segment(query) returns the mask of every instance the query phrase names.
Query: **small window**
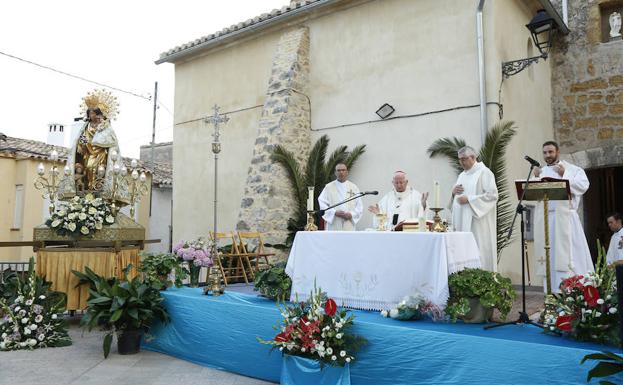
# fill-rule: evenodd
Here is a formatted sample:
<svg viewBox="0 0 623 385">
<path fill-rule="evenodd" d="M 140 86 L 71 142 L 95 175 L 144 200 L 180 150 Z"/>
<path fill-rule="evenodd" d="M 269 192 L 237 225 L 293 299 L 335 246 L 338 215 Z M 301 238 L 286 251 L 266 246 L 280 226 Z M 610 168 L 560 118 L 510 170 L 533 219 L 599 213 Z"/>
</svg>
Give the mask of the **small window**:
<svg viewBox="0 0 623 385">
<path fill-rule="evenodd" d="M 15 207 L 14 214 L 13 229 L 21 229 L 23 224 L 24 195 L 24 185 L 15 185 Z"/>
<path fill-rule="evenodd" d="M 621 40 L 621 15 L 623 15 L 623 1 L 614 1 L 606 3 L 600 5 L 601 22 L 602 42 L 604 43 L 612 41 Z"/>
</svg>

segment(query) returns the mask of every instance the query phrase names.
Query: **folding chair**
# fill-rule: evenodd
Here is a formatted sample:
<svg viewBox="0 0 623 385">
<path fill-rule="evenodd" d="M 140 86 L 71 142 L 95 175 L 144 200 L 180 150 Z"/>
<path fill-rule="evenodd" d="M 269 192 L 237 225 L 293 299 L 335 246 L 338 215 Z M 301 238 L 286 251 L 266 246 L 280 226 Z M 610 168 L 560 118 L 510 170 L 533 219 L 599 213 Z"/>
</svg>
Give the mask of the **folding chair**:
<svg viewBox="0 0 623 385">
<path fill-rule="evenodd" d="M 224 282 L 227 287 L 229 281 L 242 278 L 245 283 L 249 283 L 247 272 L 245 268 L 245 259 L 247 265 L 250 266 L 250 262 L 247 256 L 240 253 L 233 232 L 219 232 L 215 234 L 213 231 L 210 231 L 210 237 L 216 244 L 218 250 L 218 255 L 215 259 L 223 277 Z M 221 241 L 231 241 L 231 250 L 227 251 L 221 251 L 225 245 L 220 245 Z"/>
<path fill-rule="evenodd" d="M 270 268 L 271 265 L 268 259 L 269 256 L 275 256 L 275 253 L 269 253 L 265 252 L 262 236 L 260 232 L 238 232 L 238 237 L 240 241 L 240 248 L 242 255 L 246 256 L 250 264 L 250 270 L 253 277 L 255 277 L 255 274 L 262 269 Z M 254 245 L 254 249 L 250 247 Z"/>
</svg>

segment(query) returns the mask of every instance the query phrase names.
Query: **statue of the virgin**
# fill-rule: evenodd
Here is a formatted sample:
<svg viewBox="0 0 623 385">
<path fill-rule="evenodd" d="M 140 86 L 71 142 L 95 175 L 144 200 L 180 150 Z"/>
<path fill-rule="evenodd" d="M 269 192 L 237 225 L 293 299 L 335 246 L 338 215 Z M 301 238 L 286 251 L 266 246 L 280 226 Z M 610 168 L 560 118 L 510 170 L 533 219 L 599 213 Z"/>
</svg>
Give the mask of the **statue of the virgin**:
<svg viewBox="0 0 623 385">
<path fill-rule="evenodd" d="M 109 92 L 101 89 L 88 93 L 83 99 L 81 110 L 85 117 L 85 121 L 72 139 L 67 161 L 67 175 L 62 181 L 59 190 L 60 199 L 68 199 L 84 191 L 90 192 L 109 200 L 113 200 L 113 190 L 115 201 L 121 203 L 129 203 L 127 185 L 120 183 L 113 186 L 113 180 L 115 165 L 118 170 L 124 168 L 116 136 L 110 122 L 115 119 L 118 112 L 118 104 L 116 98 Z"/>
</svg>

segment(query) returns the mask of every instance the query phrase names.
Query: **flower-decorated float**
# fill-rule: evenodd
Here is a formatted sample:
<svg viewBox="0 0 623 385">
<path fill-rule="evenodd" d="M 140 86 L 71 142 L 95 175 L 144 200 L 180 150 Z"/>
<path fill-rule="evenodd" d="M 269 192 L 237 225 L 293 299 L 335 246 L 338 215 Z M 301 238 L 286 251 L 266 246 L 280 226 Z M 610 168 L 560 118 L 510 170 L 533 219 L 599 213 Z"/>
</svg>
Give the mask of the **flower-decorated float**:
<svg viewBox="0 0 623 385">
<path fill-rule="evenodd" d="M 86 266 L 101 276 L 121 278 L 125 267 L 130 264 L 136 266 L 140 263 L 139 252 L 145 243 L 145 228 L 133 220 L 135 208 L 142 196 L 149 192 L 146 173 L 138 166 L 136 159 L 126 164 L 120 154 L 117 138 L 110 123 L 118 113 L 118 102 L 112 94 L 104 90 L 95 90 L 82 99 L 81 112 L 85 118 L 72 140 L 64 169 L 60 163 L 58 153 L 54 150 L 48 158 L 53 164 L 47 171 L 43 164 L 39 165 L 35 187 L 42 191 L 43 198 L 49 201 L 49 218 L 42 225 L 35 227 L 33 238 L 37 255 L 36 269 L 38 274 L 53 282 L 53 290 L 67 293 L 67 310 L 85 309 L 88 295 L 86 286 L 76 288 L 78 280 L 70 271 L 83 271 Z M 129 217 L 119 210 L 129 205 Z"/>
</svg>

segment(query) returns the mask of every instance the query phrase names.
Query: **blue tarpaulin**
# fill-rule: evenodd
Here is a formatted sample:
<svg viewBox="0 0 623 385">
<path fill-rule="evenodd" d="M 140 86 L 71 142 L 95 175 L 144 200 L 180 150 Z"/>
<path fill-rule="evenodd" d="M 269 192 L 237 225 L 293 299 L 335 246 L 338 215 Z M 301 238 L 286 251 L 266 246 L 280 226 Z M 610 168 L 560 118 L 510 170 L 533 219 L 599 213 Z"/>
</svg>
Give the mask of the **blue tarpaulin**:
<svg viewBox="0 0 623 385">
<path fill-rule="evenodd" d="M 350 367 L 352 385 L 371 384 L 377 385 L 414 384 L 446 385 L 495 384 L 531 385 L 546 384 L 586 384 L 587 372 L 595 363 L 590 362 L 580 365 L 581 359 L 587 354 L 605 350 L 621 352 L 611 347 L 573 341 L 565 338 L 543 334 L 540 329 L 529 325 L 515 325 L 486 330 L 480 325 L 437 323 L 426 321 L 398 321 L 381 317 L 378 312 L 354 311 L 355 323 L 354 332 L 368 339 L 368 344 L 356 356 Z M 280 382 L 282 359 L 280 351 L 270 352 L 270 346 L 259 344 L 257 337 L 267 340 L 278 334 L 273 328 L 282 318 L 274 302 L 252 295 L 230 292 L 218 297 L 204 296 L 201 289 L 168 289 L 162 293 L 172 321 L 169 325 L 156 325 L 150 333 L 155 339 L 144 343 L 144 348 L 167 354 L 202 365 L 274 382 Z M 613 379 L 614 383 L 623 383 L 623 376 Z"/>
</svg>

